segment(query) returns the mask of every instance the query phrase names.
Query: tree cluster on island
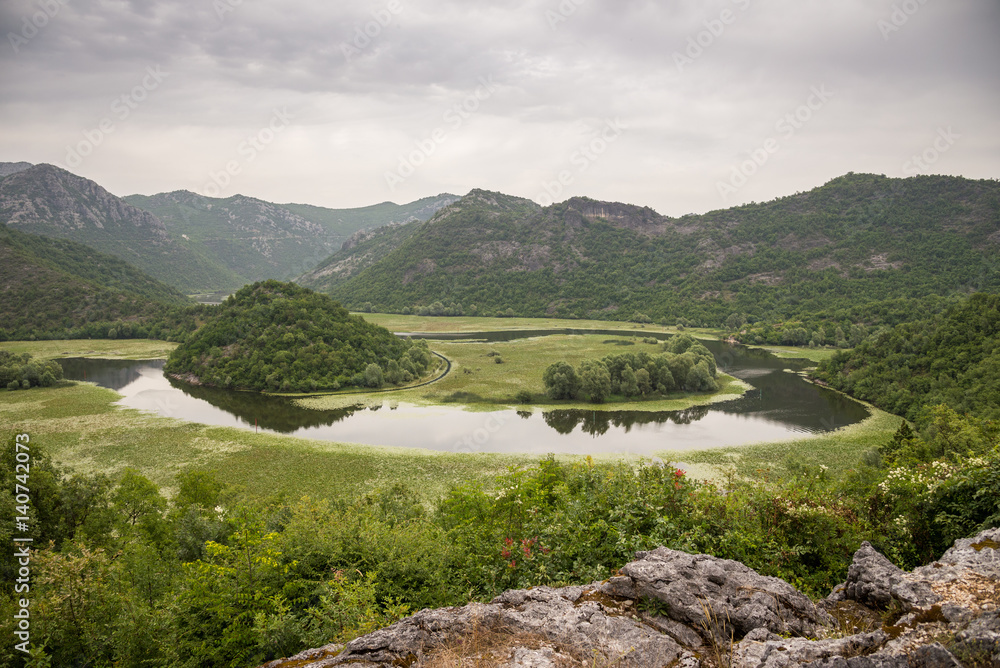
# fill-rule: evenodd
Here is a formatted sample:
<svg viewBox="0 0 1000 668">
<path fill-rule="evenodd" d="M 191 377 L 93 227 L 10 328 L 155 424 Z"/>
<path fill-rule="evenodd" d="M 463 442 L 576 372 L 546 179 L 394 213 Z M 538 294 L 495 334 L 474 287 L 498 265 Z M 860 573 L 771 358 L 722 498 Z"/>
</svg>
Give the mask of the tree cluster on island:
<svg viewBox="0 0 1000 668">
<path fill-rule="evenodd" d="M 170 375 L 204 385 L 259 391 L 304 392 L 340 389 L 347 386 L 375 388 L 406 383 L 426 375 L 434 365 L 434 359 L 424 342 L 415 342 L 397 337 L 386 329 L 352 315 L 329 297 L 292 284 L 270 280 L 247 286 L 228 298 L 202 327 L 171 353 L 165 369 Z"/>
<path fill-rule="evenodd" d="M 618 395 L 627 398 L 661 396 L 680 391 L 695 392 L 711 392 L 719 389 L 716 381 L 717 369 L 714 357 L 708 349 L 688 334 L 680 334 L 663 343 L 663 352 L 653 355 L 644 352 L 609 355 L 601 359 L 584 359 L 575 370 L 568 362 L 557 362 L 547 368 L 542 378 L 549 398 L 572 400 L 586 396 L 592 403 L 602 403 L 611 396 Z"/>
</svg>

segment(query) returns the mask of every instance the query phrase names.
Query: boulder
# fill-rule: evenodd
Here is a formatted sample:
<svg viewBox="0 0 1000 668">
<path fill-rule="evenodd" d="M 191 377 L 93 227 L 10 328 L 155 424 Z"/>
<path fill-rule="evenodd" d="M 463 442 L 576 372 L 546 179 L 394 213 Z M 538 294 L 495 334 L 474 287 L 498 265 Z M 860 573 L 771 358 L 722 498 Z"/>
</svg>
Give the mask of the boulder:
<svg viewBox="0 0 1000 668">
<path fill-rule="evenodd" d="M 662 548 L 640 553 L 608 581 L 581 586 L 508 591 L 489 602 L 421 612 L 344 645 L 330 645 L 267 664 L 265 668 L 325 668 L 349 664 L 354 668 L 402 666 L 483 665 L 529 668 L 604 666 L 696 668 L 700 666 L 739 668 L 955 668 L 961 666 L 1000 668 L 1000 528 L 958 541 L 937 561 L 908 573 L 898 568 L 866 542 L 856 553 L 846 582 L 818 605 L 780 579 L 763 576 L 738 562 Z"/>
</svg>

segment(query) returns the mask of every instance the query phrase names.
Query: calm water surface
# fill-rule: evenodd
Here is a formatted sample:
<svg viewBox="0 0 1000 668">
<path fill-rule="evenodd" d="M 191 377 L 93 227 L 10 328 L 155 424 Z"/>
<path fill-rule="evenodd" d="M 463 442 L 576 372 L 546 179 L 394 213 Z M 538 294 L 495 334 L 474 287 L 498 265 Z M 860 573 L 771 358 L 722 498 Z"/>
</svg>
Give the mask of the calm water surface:
<svg viewBox="0 0 1000 668">
<path fill-rule="evenodd" d="M 832 391 L 809 384 L 793 372 L 807 365 L 797 360 L 781 360 L 766 352 L 715 342 L 703 342 L 714 353 L 720 370 L 748 382 L 753 388 L 737 400 L 672 412 L 566 410 L 469 412 L 453 406 L 420 406 L 386 401 L 381 407 L 320 411 L 302 409 L 283 398 L 192 386 L 167 378 L 163 373 L 164 360 L 135 361 L 72 359 L 60 360 L 68 379 L 90 381 L 123 394 L 120 405 L 199 423 L 261 430 L 328 441 L 422 448 L 442 451 L 579 454 L 632 454 L 652 456 L 656 451 L 697 449 L 791 439 L 839 428 L 865 419 L 869 413 L 862 405 Z M 420 334 L 425 338 L 497 341 L 559 333 L 599 333 L 622 342 L 622 352 L 631 349 L 621 332 L 596 330 L 542 330 L 441 335 Z"/>
</svg>

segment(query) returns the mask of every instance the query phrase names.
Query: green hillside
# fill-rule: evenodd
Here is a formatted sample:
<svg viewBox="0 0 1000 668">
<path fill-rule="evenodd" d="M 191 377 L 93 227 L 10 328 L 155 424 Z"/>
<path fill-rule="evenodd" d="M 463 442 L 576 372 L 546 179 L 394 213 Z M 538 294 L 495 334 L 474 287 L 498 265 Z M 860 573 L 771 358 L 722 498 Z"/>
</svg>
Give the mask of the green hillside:
<svg viewBox="0 0 1000 668">
<path fill-rule="evenodd" d="M 363 230 L 356 233 L 342 245 L 341 249 L 324 260 L 317 266 L 297 278 L 296 282 L 318 291 L 327 291 L 364 269 L 378 262 L 391 253 L 420 229 L 420 224 L 391 224 L 372 230 Z"/>
<path fill-rule="evenodd" d="M 171 353 L 165 369 L 168 373 L 194 384 L 261 391 L 308 391 L 336 389 L 346 386 L 381 387 L 384 383 L 397 384 L 423 376 L 432 364 L 432 357 L 426 349 L 349 313 L 328 297 L 291 283 L 282 283 L 272 280 L 244 287 L 214 309 L 208 322 Z"/>
<path fill-rule="evenodd" d="M 1000 182 L 940 176 L 895 179 L 867 174 L 847 174 L 813 190 L 768 202 L 676 218 L 665 217 L 648 208 L 576 198 L 542 209 L 529 201 L 477 190 L 425 223 L 412 223 L 395 234 L 393 249 L 380 248 L 380 258 L 369 264 L 363 256 L 372 249 L 361 243 L 325 262 L 345 269 L 335 274 L 303 276 L 302 283 L 320 287 L 352 309 L 370 302 L 377 311 L 406 312 L 440 301 L 453 312 L 468 312 L 474 304 L 479 313 L 626 320 L 643 318 L 719 326 L 735 313 L 741 323 L 778 322 L 807 318 L 824 322 L 899 322 L 924 312 L 928 295 L 940 295 L 939 308 L 953 301 L 949 295 L 1000 289 L 1000 276 L 991 263 L 1000 249 Z"/>
<path fill-rule="evenodd" d="M 976 294 L 940 315 L 919 319 L 875 334 L 852 351 L 843 351 L 821 365 L 817 375 L 835 387 L 912 420 L 921 420 L 927 417 L 922 408 L 943 403 L 957 411 L 972 413 L 980 418 L 1000 420 L 1000 295 Z"/>
<path fill-rule="evenodd" d="M 0 227 L 0 311 L 0 339 L 59 338 L 105 338 L 113 328 L 116 336 L 131 337 L 176 338 L 189 329 L 193 329 L 194 319 L 189 300 L 183 295 L 115 257 L 98 252 L 85 245 L 62 239 L 55 239 L 23 233 L 6 227 Z"/>
</svg>

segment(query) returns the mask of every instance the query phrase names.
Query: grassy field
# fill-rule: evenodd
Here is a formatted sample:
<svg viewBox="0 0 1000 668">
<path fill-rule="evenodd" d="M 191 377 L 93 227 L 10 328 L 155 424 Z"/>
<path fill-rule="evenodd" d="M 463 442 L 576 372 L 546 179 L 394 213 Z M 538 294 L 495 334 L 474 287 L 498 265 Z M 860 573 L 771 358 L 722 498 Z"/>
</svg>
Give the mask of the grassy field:
<svg viewBox="0 0 1000 668">
<path fill-rule="evenodd" d="M 780 358 L 791 359 L 803 359 L 819 363 L 828 359 L 841 350 L 840 348 L 827 347 L 817 348 L 786 346 L 749 346 L 753 348 L 760 348 L 768 351 Z"/>
<path fill-rule="evenodd" d="M 296 402 L 304 407 L 318 409 L 338 408 L 359 403 L 398 401 L 421 404 L 456 403 L 480 410 L 495 410 L 500 406 L 517 404 L 516 394 L 522 390 L 532 393 L 532 405 L 545 407 L 580 408 L 591 410 L 682 410 L 689 407 L 739 397 L 747 386 L 735 378 L 719 374 L 720 391 L 712 394 L 679 393 L 669 399 L 645 401 L 609 401 L 603 404 L 559 401 L 554 403 L 544 395 L 543 372 L 550 364 L 562 360 L 575 366 L 585 358 L 601 358 L 610 354 L 626 352 L 654 354 L 662 350 L 659 344 L 643 343 L 641 337 L 598 335 L 553 335 L 544 337 L 494 343 L 429 341 L 430 348 L 452 361 L 452 371 L 441 380 L 419 388 L 368 394 L 336 394 L 304 398 Z M 498 354 L 503 364 L 495 363 Z"/>
<path fill-rule="evenodd" d="M 638 334 L 647 333 L 677 333 L 677 328 L 658 325 L 615 321 L 589 320 L 574 320 L 551 318 L 499 318 L 466 316 L 456 317 L 434 317 L 368 313 L 354 313 L 367 320 L 395 332 L 459 332 L 502 331 L 532 329 L 584 329 L 621 330 Z M 713 340 L 721 338 L 722 330 L 693 328 L 683 330 L 698 338 Z"/>
<path fill-rule="evenodd" d="M 178 344 L 162 341 L 139 339 L 105 340 L 81 339 L 77 340 L 29 341 L 14 341 L 0 342 L 0 349 L 16 353 L 28 353 L 36 357 L 50 359 L 81 357 L 108 359 L 165 359 Z"/>
</svg>

